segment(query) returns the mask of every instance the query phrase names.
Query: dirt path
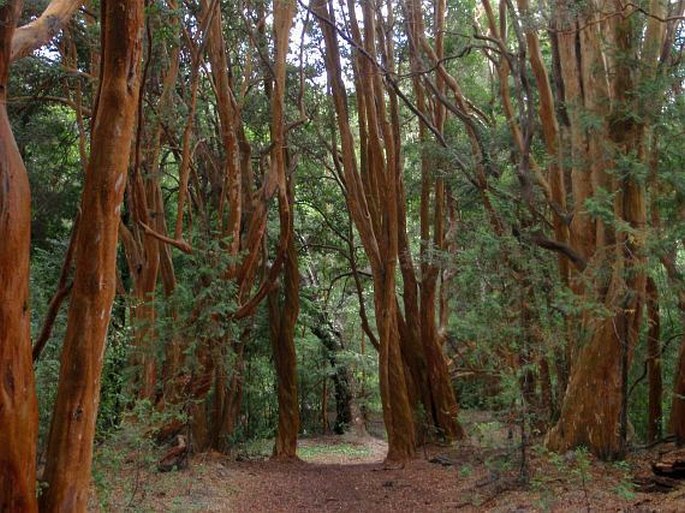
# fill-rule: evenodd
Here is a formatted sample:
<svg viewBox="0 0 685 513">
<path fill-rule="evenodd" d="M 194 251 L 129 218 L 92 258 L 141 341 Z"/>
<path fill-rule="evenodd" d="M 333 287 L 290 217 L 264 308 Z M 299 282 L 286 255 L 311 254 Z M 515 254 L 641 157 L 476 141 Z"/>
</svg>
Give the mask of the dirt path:
<svg viewBox="0 0 685 513">
<path fill-rule="evenodd" d="M 664 494 L 634 492 L 631 484 L 633 474 L 646 466 L 647 454 L 625 463 L 613 464 L 598 462 L 582 451 L 559 456 L 534 451 L 528 457 L 529 480 L 525 486 L 520 484 L 520 455 L 513 446 L 507 448 L 496 430 L 476 430 L 485 434 L 453 447 L 433 448 L 403 468 L 388 468 L 383 463 L 386 447 L 384 441 L 371 437 L 324 437 L 300 441 L 299 451 L 302 462 L 282 463 L 264 459 L 244 459 L 212 453 L 193 456 L 189 469 L 161 474 L 155 470 L 153 457 L 129 456 L 117 464 L 111 461 L 98 494 L 101 511 L 276 513 L 283 512 L 422 513 L 459 512 L 640 512 L 685 513 L 685 485 Z"/>
<path fill-rule="evenodd" d="M 387 448 L 385 442 L 371 437 L 360 439 L 328 437 L 302 441 L 300 448 L 303 462 L 284 463 L 267 460 L 255 461 L 232 461 L 218 454 L 202 455 L 195 458 L 188 473 L 193 475 L 185 493 L 172 498 L 165 494 L 151 499 L 148 503 L 152 511 L 261 512 L 372 512 L 376 513 L 405 511 L 412 512 L 469 511 L 469 501 L 462 496 L 463 481 L 458 466 L 443 466 L 420 459 L 403 468 L 392 468 L 384 465 L 383 460 Z"/>
</svg>

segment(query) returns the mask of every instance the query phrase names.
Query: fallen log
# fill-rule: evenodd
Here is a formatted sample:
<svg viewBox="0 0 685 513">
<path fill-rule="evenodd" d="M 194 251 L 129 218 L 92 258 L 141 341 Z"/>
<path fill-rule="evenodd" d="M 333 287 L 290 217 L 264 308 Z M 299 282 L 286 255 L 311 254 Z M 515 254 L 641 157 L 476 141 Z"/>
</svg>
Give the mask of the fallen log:
<svg viewBox="0 0 685 513">
<path fill-rule="evenodd" d="M 660 476 L 664 476 L 676 479 L 685 479 L 685 450 L 679 450 L 666 453 L 661 456 L 660 459 L 652 464 L 652 469 L 653 473 Z"/>
<path fill-rule="evenodd" d="M 164 456 L 158 462 L 157 467 L 160 472 L 168 472 L 174 470 L 183 469 L 187 467 L 188 461 L 189 448 L 185 437 L 181 435 L 177 435 L 176 440 L 176 445 L 170 448 Z"/>
<path fill-rule="evenodd" d="M 642 476 L 637 476 L 633 479 L 633 483 L 635 486 L 635 491 L 646 493 L 669 493 L 678 487 L 681 483 L 679 480 L 663 476 L 646 475 Z"/>
</svg>

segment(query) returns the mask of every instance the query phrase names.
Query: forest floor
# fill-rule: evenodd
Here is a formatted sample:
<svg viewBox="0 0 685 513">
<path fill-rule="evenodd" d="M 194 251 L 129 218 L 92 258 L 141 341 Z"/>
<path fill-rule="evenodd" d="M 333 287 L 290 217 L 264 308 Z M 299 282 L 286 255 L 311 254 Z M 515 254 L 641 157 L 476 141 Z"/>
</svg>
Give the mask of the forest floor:
<svg viewBox="0 0 685 513">
<path fill-rule="evenodd" d="M 298 451 L 301 462 L 283 463 L 268 459 L 269 441 L 244 447 L 233 455 L 206 453 L 192 456 L 187 469 L 163 473 L 156 471 L 155 463 L 164 450 L 130 445 L 122 452 L 120 444 L 105 443 L 96 450 L 92 511 L 117 512 L 289 512 L 306 513 L 315 512 L 432 513 L 456 511 L 465 512 L 685 512 L 685 483 L 664 493 L 637 492 L 632 481 L 637 476 L 651 475 L 650 464 L 664 448 L 632 453 L 625 462 L 602 463 L 581 450 L 561 455 L 549 454 L 534 443 L 527 452 L 527 476 L 522 480 L 520 444 L 509 430 L 487 412 L 470 413 L 464 423 L 471 434 L 468 440 L 449 447 L 429 447 L 415 460 L 401 468 L 384 465 L 386 443 L 381 439 L 370 436 L 326 436 L 300 440 Z"/>
</svg>

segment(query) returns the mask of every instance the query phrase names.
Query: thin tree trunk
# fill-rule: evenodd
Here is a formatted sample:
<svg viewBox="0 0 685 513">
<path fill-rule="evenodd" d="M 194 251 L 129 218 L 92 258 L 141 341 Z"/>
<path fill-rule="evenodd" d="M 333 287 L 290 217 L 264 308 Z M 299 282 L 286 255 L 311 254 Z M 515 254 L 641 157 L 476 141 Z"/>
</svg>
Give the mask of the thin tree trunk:
<svg viewBox="0 0 685 513">
<path fill-rule="evenodd" d="M 353 419 L 353 408 L 352 377 L 349 368 L 338 359 L 338 354 L 343 348 L 341 333 L 333 327 L 327 312 L 321 311 L 317 318 L 318 324 L 311 327 L 311 331 L 322 343 L 326 355 L 325 357 L 333 373 L 331 377 L 334 388 L 333 392 L 336 404 L 336 419 L 333 429 L 336 434 L 343 434 L 349 427 Z"/>
<path fill-rule="evenodd" d="M 359 233 L 371 266 L 374 284 L 374 302 L 379 340 L 379 377 L 384 420 L 389 444 L 387 457 L 388 461 L 401 461 L 414 457 L 416 448 L 416 434 L 402 359 L 396 306 L 395 273 L 398 257 L 398 216 L 399 170 L 398 141 L 394 140 L 387 119 L 384 94 L 379 75 L 371 70 L 369 62 L 357 55 L 355 73 L 360 73 L 359 78 L 369 79 L 358 96 L 364 107 L 359 113 L 361 134 L 366 133 L 366 144 L 362 144 L 362 172 L 359 172 L 347 106 L 347 99 L 343 83 L 337 35 L 333 27 L 334 11 L 322 0 L 314 0 L 312 6 L 324 35 L 326 64 L 342 145 L 342 166 L 347 190 L 346 199 L 350 214 Z M 369 2 L 363 5 L 365 37 L 363 43 L 365 53 L 376 56 L 376 34 L 375 11 Z M 358 30 L 354 29 L 356 22 L 352 18 L 352 27 L 359 42 Z"/>
<path fill-rule="evenodd" d="M 299 310 L 299 276 L 297 258 L 297 252 L 291 239 L 283 277 L 284 285 L 284 298 L 282 306 L 278 304 L 278 290 L 269 296 L 272 328 L 271 339 L 277 375 L 278 415 L 278 425 L 273 453 L 273 457 L 279 459 L 296 459 L 297 439 L 300 423 L 297 378 L 297 364 L 294 337 L 295 326 Z"/>
<path fill-rule="evenodd" d="M 39 500 L 44 512 L 85 512 L 90 488 L 92 449 L 99 397 L 100 381 L 105 344 L 115 290 L 115 267 L 120 208 L 125 187 L 139 88 L 143 17 L 143 0 L 106 0 L 102 7 L 102 64 L 99 99 L 93 130 L 90 161 L 85 180 L 82 204 L 82 215 L 75 252 L 75 274 L 62 357 L 56 403 L 48 441 L 47 460 L 44 479 L 49 485 Z"/>
<path fill-rule="evenodd" d="M 279 309 L 276 301 L 272 301 L 272 313 L 278 311 L 278 326 L 272 326 L 272 343 L 278 379 L 278 426 L 273 454 L 276 459 L 296 459 L 297 439 L 300 424 L 297 379 L 297 363 L 294 337 L 296 324 L 300 309 L 299 294 L 300 276 L 298 266 L 297 251 L 294 240 L 292 208 L 294 191 L 294 183 L 285 179 L 288 166 L 286 146 L 285 105 L 286 77 L 286 59 L 290 32 L 296 10 L 295 3 L 288 0 L 274 0 L 274 32 L 275 52 L 274 75 L 272 98 L 272 132 L 273 148 L 271 154 L 271 165 L 279 179 L 279 213 L 281 220 L 281 231 L 287 231 L 287 252 L 283 272 L 284 303 Z"/>
<path fill-rule="evenodd" d="M 647 313 L 648 323 L 647 346 L 648 399 L 648 411 L 647 442 L 654 442 L 662 437 L 662 400 L 663 392 L 661 354 L 661 333 L 658 290 L 653 279 L 649 278 L 647 282 Z"/>
<path fill-rule="evenodd" d="M 672 432 L 676 439 L 680 444 L 685 443 L 685 337 L 681 343 L 678 356 L 678 361 L 675 373 L 670 420 L 670 427 Z"/>
</svg>

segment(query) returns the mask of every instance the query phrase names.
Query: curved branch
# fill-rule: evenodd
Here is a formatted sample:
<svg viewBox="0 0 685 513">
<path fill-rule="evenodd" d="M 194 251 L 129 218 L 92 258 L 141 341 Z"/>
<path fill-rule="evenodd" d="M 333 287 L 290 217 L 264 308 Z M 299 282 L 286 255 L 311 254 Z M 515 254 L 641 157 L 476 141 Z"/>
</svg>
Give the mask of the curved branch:
<svg viewBox="0 0 685 513">
<path fill-rule="evenodd" d="M 13 36 L 10 61 L 17 60 L 28 55 L 36 49 L 48 43 L 66 24 L 74 13 L 82 4 L 82 0 L 52 0 L 43 13 L 36 19 L 21 27 L 17 28 Z"/>
<path fill-rule="evenodd" d="M 192 246 L 182 239 L 177 239 L 171 238 L 160 233 L 156 231 L 151 227 L 142 221 L 139 221 L 138 224 L 144 231 L 144 233 L 164 243 L 171 245 L 175 247 L 181 251 L 187 254 L 191 254 L 193 251 Z"/>
<path fill-rule="evenodd" d="M 581 273 L 587 266 L 588 262 L 580 253 L 570 246 L 564 243 L 545 237 L 541 232 L 532 234 L 531 241 L 539 247 L 560 253 L 570 260 Z"/>
</svg>

